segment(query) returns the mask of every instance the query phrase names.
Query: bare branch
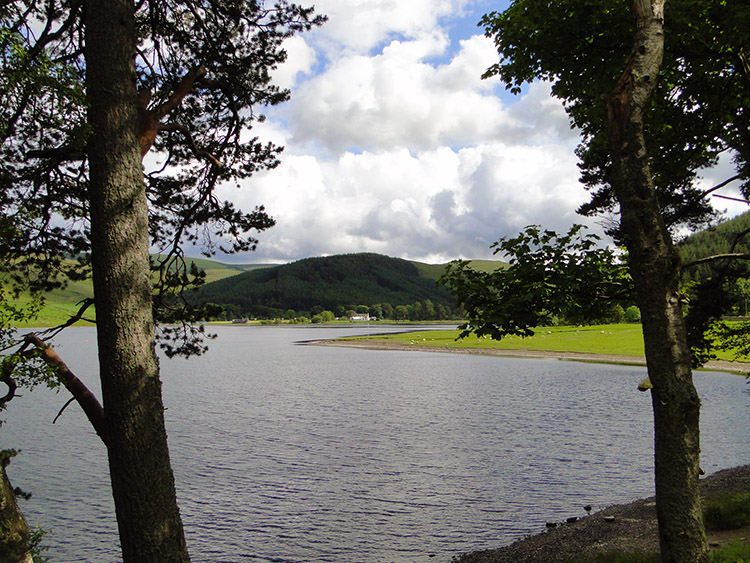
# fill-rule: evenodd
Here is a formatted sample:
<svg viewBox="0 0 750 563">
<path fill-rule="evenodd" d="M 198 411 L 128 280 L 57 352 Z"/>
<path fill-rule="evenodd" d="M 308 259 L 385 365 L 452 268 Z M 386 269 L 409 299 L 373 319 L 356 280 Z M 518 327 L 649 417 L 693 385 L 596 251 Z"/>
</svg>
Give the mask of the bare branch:
<svg viewBox="0 0 750 563">
<path fill-rule="evenodd" d="M 175 122 L 166 124 L 160 126 L 158 130 L 169 131 L 175 131 L 179 132 L 184 136 L 189 148 L 195 155 L 197 157 L 208 161 L 219 169 L 223 168 L 222 163 L 212 154 L 207 151 L 202 150 L 197 147 L 190 131 L 188 128 Z"/>
<path fill-rule="evenodd" d="M 693 261 L 683 265 L 683 270 L 701 264 L 721 260 L 750 260 L 750 254 L 740 253 L 727 253 L 723 254 L 719 254 L 706 257 Z"/>
<path fill-rule="evenodd" d="M 55 374 L 79 404 L 97 433 L 105 444 L 107 443 L 106 435 L 104 410 L 97 398 L 86 386 L 69 368 L 56 352 L 35 334 L 31 333 L 24 337 L 24 341 L 36 347 L 44 361 L 54 369 Z"/>
<path fill-rule="evenodd" d="M 741 179 L 742 175 L 738 174 L 734 176 L 705 191 L 704 194 L 707 195 L 724 187 L 730 183 L 736 180 Z M 719 197 L 721 196 L 716 196 Z"/>
<path fill-rule="evenodd" d="M 57 423 L 56 422 L 71 403 L 75 401 L 75 397 L 71 397 L 61 408 L 58 412 L 58 413 L 53 420 L 53 424 Z"/>
<path fill-rule="evenodd" d="M 729 250 L 729 252 L 734 253 L 735 250 L 740 241 L 747 235 L 750 233 L 750 228 L 749 228 L 736 234 Z"/>
<path fill-rule="evenodd" d="M 718 194 L 713 194 L 713 197 L 716 197 L 733 201 L 735 201 L 743 203 L 750 204 L 750 202 L 746 199 L 732 197 Z"/>
<path fill-rule="evenodd" d="M 46 338 L 48 340 L 59 333 L 66 328 L 76 323 L 77 321 L 82 320 L 95 324 L 96 323 L 95 319 L 91 319 L 84 317 L 84 314 L 88 308 L 94 305 L 94 298 L 86 298 L 79 302 L 81 305 L 76 314 L 69 317 L 67 321 L 61 325 L 43 331 L 50 334 L 50 336 Z"/>
</svg>

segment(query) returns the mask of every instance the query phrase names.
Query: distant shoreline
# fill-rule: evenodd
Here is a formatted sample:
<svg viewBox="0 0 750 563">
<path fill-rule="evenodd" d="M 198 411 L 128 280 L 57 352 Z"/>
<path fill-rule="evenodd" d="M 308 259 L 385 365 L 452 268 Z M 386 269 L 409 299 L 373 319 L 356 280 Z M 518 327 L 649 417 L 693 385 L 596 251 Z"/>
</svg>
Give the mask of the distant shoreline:
<svg viewBox="0 0 750 563">
<path fill-rule="evenodd" d="M 602 354 L 534 350 L 528 349 L 485 349 L 453 347 L 444 348 L 423 346 L 403 345 L 388 341 L 376 341 L 363 336 L 363 340 L 348 340 L 333 339 L 309 341 L 304 343 L 311 345 L 347 347 L 374 350 L 392 350 L 479 355 L 569 361 L 623 365 L 646 366 L 645 358 L 637 356 L 606 355 Z M 704 371 L 718 371 L 735 373 L 745 375 L 750 375 L 750 363 L 715 360 L 707 363 L 700 369 Z"/>
</svg>

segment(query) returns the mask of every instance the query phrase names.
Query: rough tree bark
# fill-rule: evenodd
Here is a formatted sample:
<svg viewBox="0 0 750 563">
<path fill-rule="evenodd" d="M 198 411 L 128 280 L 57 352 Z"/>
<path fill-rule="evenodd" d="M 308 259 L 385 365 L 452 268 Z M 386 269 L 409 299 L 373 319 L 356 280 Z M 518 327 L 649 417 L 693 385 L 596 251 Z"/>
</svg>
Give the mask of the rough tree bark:
<svg viewBox="0 0 750 563">
<path fill-rule="evenodd" d="M 655 432 L 655 480 L 661 554 L 663 563 L 701 563 L 709 561 L 699 498 L 699 419 L 700 401 L 692 381 L 691 361 L 679 293 L 680 262 L 661 214 L 648 161 L 643 133 L 644 119 L 660 72 L 664 43 L 663 28 L 664 0 L 634 0 L 633 7 L 636 23 L 633 57 L 613 91 L 605 96 L 608 112 L 609 138 L 613 169 L 610 181 L 620 205 L 622 231 L 629 254 L 630 266 L 641 314 L 648 373 L 653 386 L 652 392 Z"/>
<path fill-rule="evenodd" d="M 124 563 L 164 563 L 189 561 L 175 493 L 174 479 L 169 459 L 157 358 L 155 353 L 149 268 L 149 239 L 147 204 L 141 166 L 134 60 L 136 49 L 133 0 L 97 0 L 86 2 L 86 44 L 87 88 L 92 136 L 89 142 L 91 239 L 94 289 L 97 312 L 97 329 L 105 431 L 112 486 Z"/>
<path fill-rule="evenodd" d="M 0 563 L 31 563 L 32 559 L 29 542 L 30 538 L 30 532 L 26 521 L 16 502 L 16 495 L 6 473 L 5 466 L 8 460 L 0 460 Z"/>
</svg>

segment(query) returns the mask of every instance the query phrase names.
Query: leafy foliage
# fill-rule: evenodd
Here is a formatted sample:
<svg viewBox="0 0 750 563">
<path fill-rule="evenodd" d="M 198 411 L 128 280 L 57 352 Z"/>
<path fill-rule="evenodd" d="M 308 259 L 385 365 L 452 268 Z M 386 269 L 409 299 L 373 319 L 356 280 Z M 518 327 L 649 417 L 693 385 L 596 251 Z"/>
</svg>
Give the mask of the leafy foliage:
<svg viewBox="0 0 750 563">
<path fill-rule="evenodd" d="M 708 198 L 695 185 L 698 170 L 714 164 L 721 151 L 733 150 L 743 188 L 750 186 L 747 161 L 750 78 L 746 50 L 749 43 L 750 9 L 745 3 L 690 0 L 669 0 L 665 16 L 665 51 L 662 72 L 649 114 L 645 132 L 650 167 L 653 172 L 663 216 L 668 226 L 697 225 L 714 216 Z M 616 204 L 610 183 L 611 163 L 606 137 L 606 113 L 600 96 L 612 89 L 631 56 L 633 25 L 628 3 L 613 3 L 600 0 L 571 0 L 560 2 L 541 2 L 537 0 L 514 1 L 506 11 L 486 14 L 481 22 L 488 36 L 492 37 L 502 58 L 485 73 L 486 77 L 499 76 L 512 92 L 519 93 L 524 83 L 540 78 L 552 82 L 552 93 L 563 101 L 571 121 L 582 133 L 582 141 L 576 152 L 581 159 L 582 181 L 592 192 L 592 199 L 579 210 L 585 215 L 616 212 Z M 610 232 L 616 235 L 619 229 L 613 224 Z"/>
<path fill-rule="evenodd" d="M 704 281 L 717 275 L 717 265 L 721 268 L 725 267 L 727 261 L 717 262 L 699 262 L 705 257 L 736 253 L 750 255 L 750 241 L 747 237 L 746 233 L 750 232 L 750 211 L 732 218 L 718 223 L 704 230 L 694 233 L 680 241 L 677 245 L 684 266 L 682 279 L 683 283 Z"/>
<path fill-rule="evenodd" d="M 724 316 L 734 313 L 746 314 L 747 278 L 750 273 L 746 260 L 749 249 L 747 235 L 750 231 L 750 213 L 746 213 L 686 238 L 677 245 L 685 266 L 683 272 L 684 291 L 688 302 L 686 321 L 689 343 L 691 347 L 695 365 L 700 365 L 715 357 L 713 350 L 735 351 L 736 357 L 747 356 L 750 352 L 749 328 L 743 323 L 728 323 L 723 321 Z M 741 260 L 733 258 L 705 261 L 706 257 L 730 256 L 746 256 Z"/>
<path fill-rule="evenodd" d="M 710 559 L 711 563 L 746 563 L 750 562 L 750 545 L 747 544 L 740 540 L 735 540 L 716 551 L 710 554 Z"/>
<path fill-rule="evenodd" d="M 182 291 L 203 282 L 199 274 L 183 264 L 184 244 L 199 245 L 208 256 L 220 249 L 228 253 L 255 249 L 258 240 L 251 233 L 269 228 L 275 223 L 261 205 L 248 213 L 217 197 L 215 188 L 227 182 L 239 183 L 257 171 L 276 168 L 282 148 L 250 135 L 254 123 L 265 119 L 257 108 L 278 104 L 289 98 L 289 91 L 272 84 L 271 72 L 287 58 L 282 42 L 292 35 L 322 23 L 325 19 L 306 7 L 280 0 L 271 5 L 241 0 L 218 2 L 211 0 L 148 0 L 135 5 L 138 40 L 134 74 L 139 91 L 139 137 L 143 157 L 153 149 L 153 155 L 144 159 L 152 247 L 163 253 L 152 265 L 157 272 L 155 298 L 157 317 L 168 324 L 178 319 L 189 322 L 201 316 L 178 297 Z M 86 69 L 83 50 L 84 2 L 15 0 L 0 5 L 0 153 L 0 259 L 14 267 L 6 273 L 20 288 L 41 293 L 90 275 L 87 143 L 91 133 L 87 118 Z"/>
<path fill-rule="evenodd" d="M 750 492 L 743 492 L 741 493 L 734 493 L 720 494 L 709 498 L 705 503 L 703 510 L 703 515 L 707 529 L 718 530 L 722 530 L 735 529 L 750 525 Z"/>
<path fill-rule="evenodd" d="M 482 272 L 471 269 L 466 262 L 454 262 L 442 278 L 441 283 L 449 287 L 465 311 L 467 320 L 462 336 L 473 332 L 480 336 L 487 335 L 499 339 L 509 335 L 530 336 L 534 334 L 534 327 L 552 325 L 558 316 L 576 324 L 597 322 L 611 315 L 613 306 L 618 300 L 627 303 L 632 293 L 632 284 L 625 265 L 611 249 L 600 247 L 599 236 L 585 233 L 582 226 L 576 225 L 565 236 L 536 226 L 529 226 L 515 238 L 503 238 L 494 244 L 495 252 L 509 256 L 510 267 L 492 272 Z"/>
</svg>

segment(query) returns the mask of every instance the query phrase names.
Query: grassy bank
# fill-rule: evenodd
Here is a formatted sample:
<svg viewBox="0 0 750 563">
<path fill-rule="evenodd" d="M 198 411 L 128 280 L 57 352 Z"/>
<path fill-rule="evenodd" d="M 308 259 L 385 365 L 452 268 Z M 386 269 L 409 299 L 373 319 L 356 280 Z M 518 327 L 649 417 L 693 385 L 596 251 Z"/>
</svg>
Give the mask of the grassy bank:
<svg viewBox="0 0 750 563">
<path fill-rule="evenodd" d="M 539 328 L 534 336 L 525 338 L 517 337 L 508 337 L 499 341 L 471 336 L 456 341 L 460 330 L 428 330 L 404 333 L 350 338 L 340 340 L 354 340 L 375 345 L 452 349 L 465 349 L 478 351 L 507 350 L 523 350 L 556 353 L 589 354 L 604 356 L 624 356 L 636 358 L 644 358 L 644 350 L 640 324 L 616 324 L 579 327 L 570 326 Z M 718 353 L 719 359 L 729 361 L 735 359 L 732 353 Z"/>
</svg>

